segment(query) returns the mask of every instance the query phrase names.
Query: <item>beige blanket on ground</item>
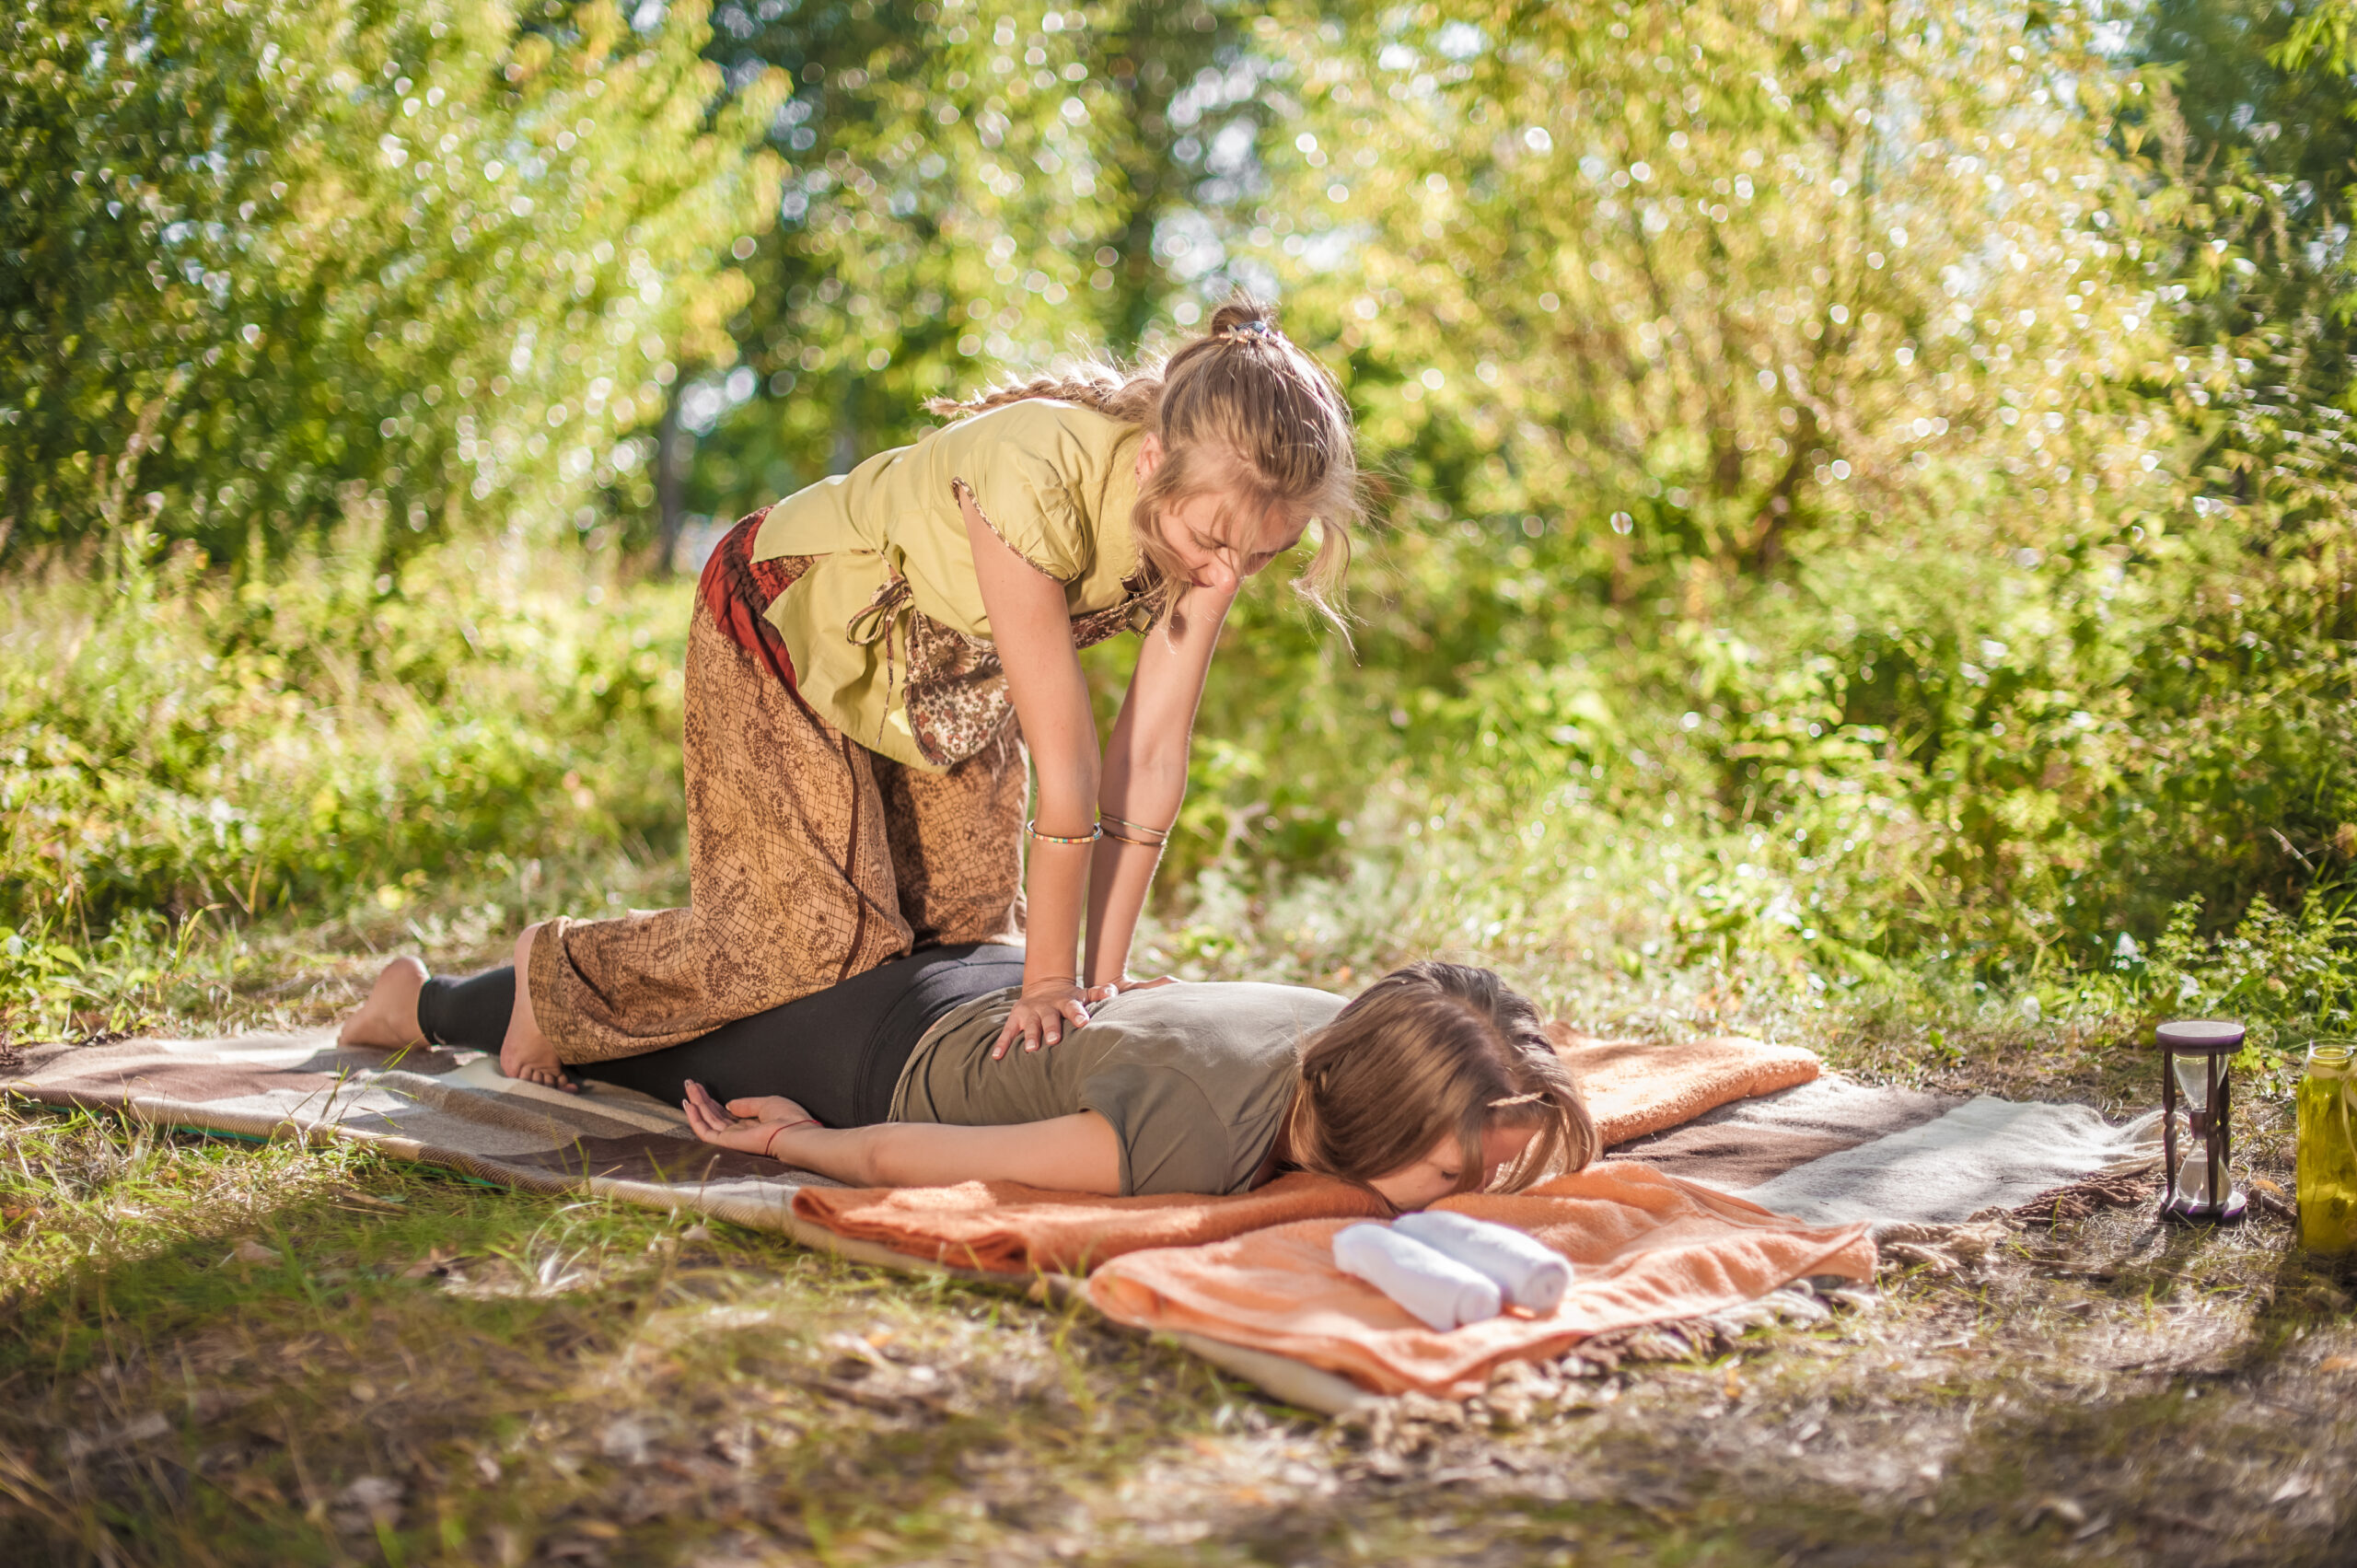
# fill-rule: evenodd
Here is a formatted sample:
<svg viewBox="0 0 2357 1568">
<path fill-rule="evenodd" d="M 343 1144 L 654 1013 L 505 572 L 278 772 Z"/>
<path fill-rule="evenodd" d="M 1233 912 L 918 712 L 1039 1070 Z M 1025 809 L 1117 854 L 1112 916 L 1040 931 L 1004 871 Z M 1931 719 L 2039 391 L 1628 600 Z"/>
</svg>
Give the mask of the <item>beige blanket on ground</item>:
<svg viewBox="0 0 2357 1568">
<path fill-rule="evenodd" d="M 826 1178 L 696 1141 L 679 1109 L 613 1085 L 593 1084 L 577 1095 L 504 1077 L 493 1058 L 474 1051 L 418 1047 L 401 1051 L 338 1048 L 331 1030 L 208 1040 L 137 1040 L 94 1047 L 31 1047 L 17 1074 L 0 1075 L 0 1091 L 52 1105 L 119 1110 L 168 1125 L 259 1138 L 343 1139 L 373 1146 L 392 1158 L 444 1167 L 492 1183 L 539 1191 L 587 1190 L 661 1207 L 691 1207 L 716 1217 L 767 1229 L 783 1229 L 795 1191 L 805 1185 L 833 1185 Z"/>
</svg>

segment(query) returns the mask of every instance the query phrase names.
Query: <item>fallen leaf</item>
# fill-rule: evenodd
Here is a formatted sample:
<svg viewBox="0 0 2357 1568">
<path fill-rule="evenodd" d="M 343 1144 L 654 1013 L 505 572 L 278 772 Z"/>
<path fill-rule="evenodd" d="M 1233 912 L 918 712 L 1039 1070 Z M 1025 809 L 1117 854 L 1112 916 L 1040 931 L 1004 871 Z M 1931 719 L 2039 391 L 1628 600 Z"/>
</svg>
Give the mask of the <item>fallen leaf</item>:
<svg viewBox="0 0 2357 1568">
<path fill-rule="evenodd" d="M 879 1363 L 871 1342 L 849 1333 L 839 1331 L 825 1337 L 822 1342 L 829 1348 L 852 1360 L 872 1367 Z"/>
<path fill-rule="evenodd" d="M 239 1239 L 225 1260 L 224 1263 L 261 1264 L 274 1263 L 281 1260 L 283 1255 L 250 1237 Z"/>
<path fill-rule="evenodd" d="M 626 1464 L 638 1465 L 647 1463 L 651 1446 L 651 1436 L 642 1423 L 623 1417 L 609 1423 L 600 1435 L 600 1447 L 605 1457 Z"/>
<path fill-rule="evenodd" d="M 679 1239 L 691 1242 L 708 1242 L 714 1238 L 713 1233 L 708 1225 L 700 1222 L 690 1226 L 680 1233 Z"/>
<path fill-rule="evenodd" d="M 2263 1177 L 2255 1177 L 2250 1179 L 2250 1185 L 2255 1188 L 2279 1197 L 2285 1195 L 2285 1191 L 2279 1183 Z"/>
<path fill-rule="evenodd" d="M 401 1504 L 406 1490 L 401 1481 L 381 1476 L 363 1475 L 345 1486 L 338 1494 L 330 1518 L 338 1532 L 349 1535 L 366 1535 L 373 1531 L 398 1527 L 401 1515 Z"/>
<path fill-rule="evenodd" d="M 255 1471 L 243 1471 L 231 1476 L 226 1482 L 226 1489 L 232 1494 L 249 1503 L 284 1507 L 286 1502 L 284 1493 L 269 1477 Z"/>
<path fill-rule="evenodd" d="M 74 1458 L 131 1444 L 149 1441 L 166 1434 L 171 1428 L 169 1421 L 158 1411 L 142 1412 L 118 1427 L 103 1428 L 93 1434 L 69 1433 L 65 1445 L 68 1457 Z"/>
<path fill-rule="evenodd" d="M 2316 1484 L 2313 1478 L 2304 1472 L 2288 1478 L 2269 1498 L 2269 1503 L 2282 1503 L 2306 1495 L 2315 1490 Z"/>
<path fill-rule="evenodd" d="M 2357 1370 L 2357 1355 L 2341 1354 L 2328 1357 L 2319 1363 L 2318 1370 L 2326 1372 L 2342 1372 Z"/>
<path fill-rule="evenodd" d="M 412 1280 L 421 1279 L 446 1272 L 453 1255 L 444 1248 L 435 1247 L 426 1255 L 404 1268 L 399 1277 Z"/>
<path fill-rule="evenodd" d="M 2083 1504 L 2069 1497 L 2049 1493 L 2034 1502 L 2024 1516 L 2021 1527 L 2026 1531 L 2033 1527 L 2045 1516 L 2051 1515 L 2067 1526 L 2075 1528 L 2088 1523 L 2088 1516 Z"/>
<path fill-rule="evenodd" d="M 400 1481 L 385 1477 L 363 1474 L 343 1488 L 338 1500 L 364 1507 L 376 1507 L 400 1501 L 404 1494 L 405 1489 Z"/>
</svg>

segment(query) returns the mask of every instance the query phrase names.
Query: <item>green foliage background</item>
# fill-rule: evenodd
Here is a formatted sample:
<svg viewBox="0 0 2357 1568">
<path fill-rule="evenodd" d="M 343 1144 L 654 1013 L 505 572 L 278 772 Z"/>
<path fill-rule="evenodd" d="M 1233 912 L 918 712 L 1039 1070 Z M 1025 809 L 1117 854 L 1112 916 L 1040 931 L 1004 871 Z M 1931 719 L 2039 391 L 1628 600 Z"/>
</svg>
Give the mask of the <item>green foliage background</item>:
<svg viewBox="0 0 2357 1568">
<path fill-rule="evenodd" d="M 211 906 L 237 923 L 393 911 L 499 882 L 504 916 L 537 912 L 515 865 L 611 854 L 669 865 L 678 847 L 676 668 L 685 605 L 668 547 L 923 429 L 922 400 L 1079 352 L 1154 353 L 1237 282 L 1274 294 L 1361 411 L 1373 502 L 1352 645 L 1318 633 L 1275 581 L 1247 601 L 1215 671 L 1155 940 L 1168 963 L 1321 976 L 1430 948 L 1819 996 L 1881 990 L 2345 1021 L 2357 788 L 2351 721 L 2351 8 L 2340 0 L 2102 6 L 1515 3 L 1242 6 L 776 0 L 688 5 L 30 4 L 0 23 L 0 565 L 9 587 L 0 630 L 0 1007 L 45 1028 L 88 1002 L 94 953 Z"/>
<path fill-rule="evenodd" d="M 608 4 L 511 8 L 477 0 L 34 4 L 0 21 L 0 315 L 8 333 L 0 356 L 0 524 L 14 545 L 120 531 L 134 516 L 222 559 L 266 557 L 360 512 L 415 532 L 523 514 L 542 520 L 637 455 L 613 443 L 661 401 L 680 353 L 726 357 L 719 319 L 746 295 L 743 275 L 724 270 L 728 236 L 770 213 L 776 160 L 751 146 L 781 86 L 759 77 L 715 112 L 721 72 L 698 57 L 692 15 L 640 38 Z"/>
</svg>

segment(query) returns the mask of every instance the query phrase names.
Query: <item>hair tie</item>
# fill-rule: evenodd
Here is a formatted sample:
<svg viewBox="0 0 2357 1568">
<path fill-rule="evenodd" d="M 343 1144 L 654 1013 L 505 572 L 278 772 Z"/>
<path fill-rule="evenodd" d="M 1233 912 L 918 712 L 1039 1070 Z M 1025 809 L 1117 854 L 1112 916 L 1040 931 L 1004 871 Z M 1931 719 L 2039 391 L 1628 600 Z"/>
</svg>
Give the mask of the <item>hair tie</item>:
<svg viewBox="0 0 2357 1568">
<path fill-rule="evenodd" d="M 1273 335 L 1273 330 L 1264 318 L 1255 318 L 1235 324 L 1225 330 L 1225 335 L 1232 339 L 1249 333 L 1254 336 L 1264 338 Z"/>
<path fill-rule="evenodd" d="M 1530 1092 L 1508 1098 L 1496 1099 L 1487 1102 L 1487 1109 L 1503 1109 L 1543 1099 L 1545 1096 L 1543 1092 Z"/>
</svg>

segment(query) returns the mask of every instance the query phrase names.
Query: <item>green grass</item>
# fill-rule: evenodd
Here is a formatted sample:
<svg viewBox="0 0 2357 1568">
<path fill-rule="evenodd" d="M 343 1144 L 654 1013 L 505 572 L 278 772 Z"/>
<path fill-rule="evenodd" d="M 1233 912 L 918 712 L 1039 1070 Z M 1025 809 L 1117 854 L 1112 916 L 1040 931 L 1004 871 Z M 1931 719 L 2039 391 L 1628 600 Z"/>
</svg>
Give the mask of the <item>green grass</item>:
<svg viewBox="0 0 2357 1568">
<path fill-rule="evenodd" d="M 523 910 L 586 889 L 552 883 L 547 865 L 587 870 L 604 854 L 662 863 L 679 842 L 679 696 L 687 590 L 679 584 L 621 589 L 610 557 L 552 554 L 491 539 L 435 549 L 380 575 L 373 540 L 355 535 L 257 576 L 209 572 L 188 552 L 161 558 L 134 532 L 106 558 L 56 559 L 13 573 L 0 607 L 0 1025 L 26 1037 L 122 1027 L 112 1016 L 143 969 L 160 972 L 191 939 L 228 927 L 297 932 L 327 921 L 401 915 L 430 890 L 460 886 L 477 896 L 488 923 L 512 930 Z M 596 910 L 628 889 L 602 888 L 584 906 Z"/>
</svg>

